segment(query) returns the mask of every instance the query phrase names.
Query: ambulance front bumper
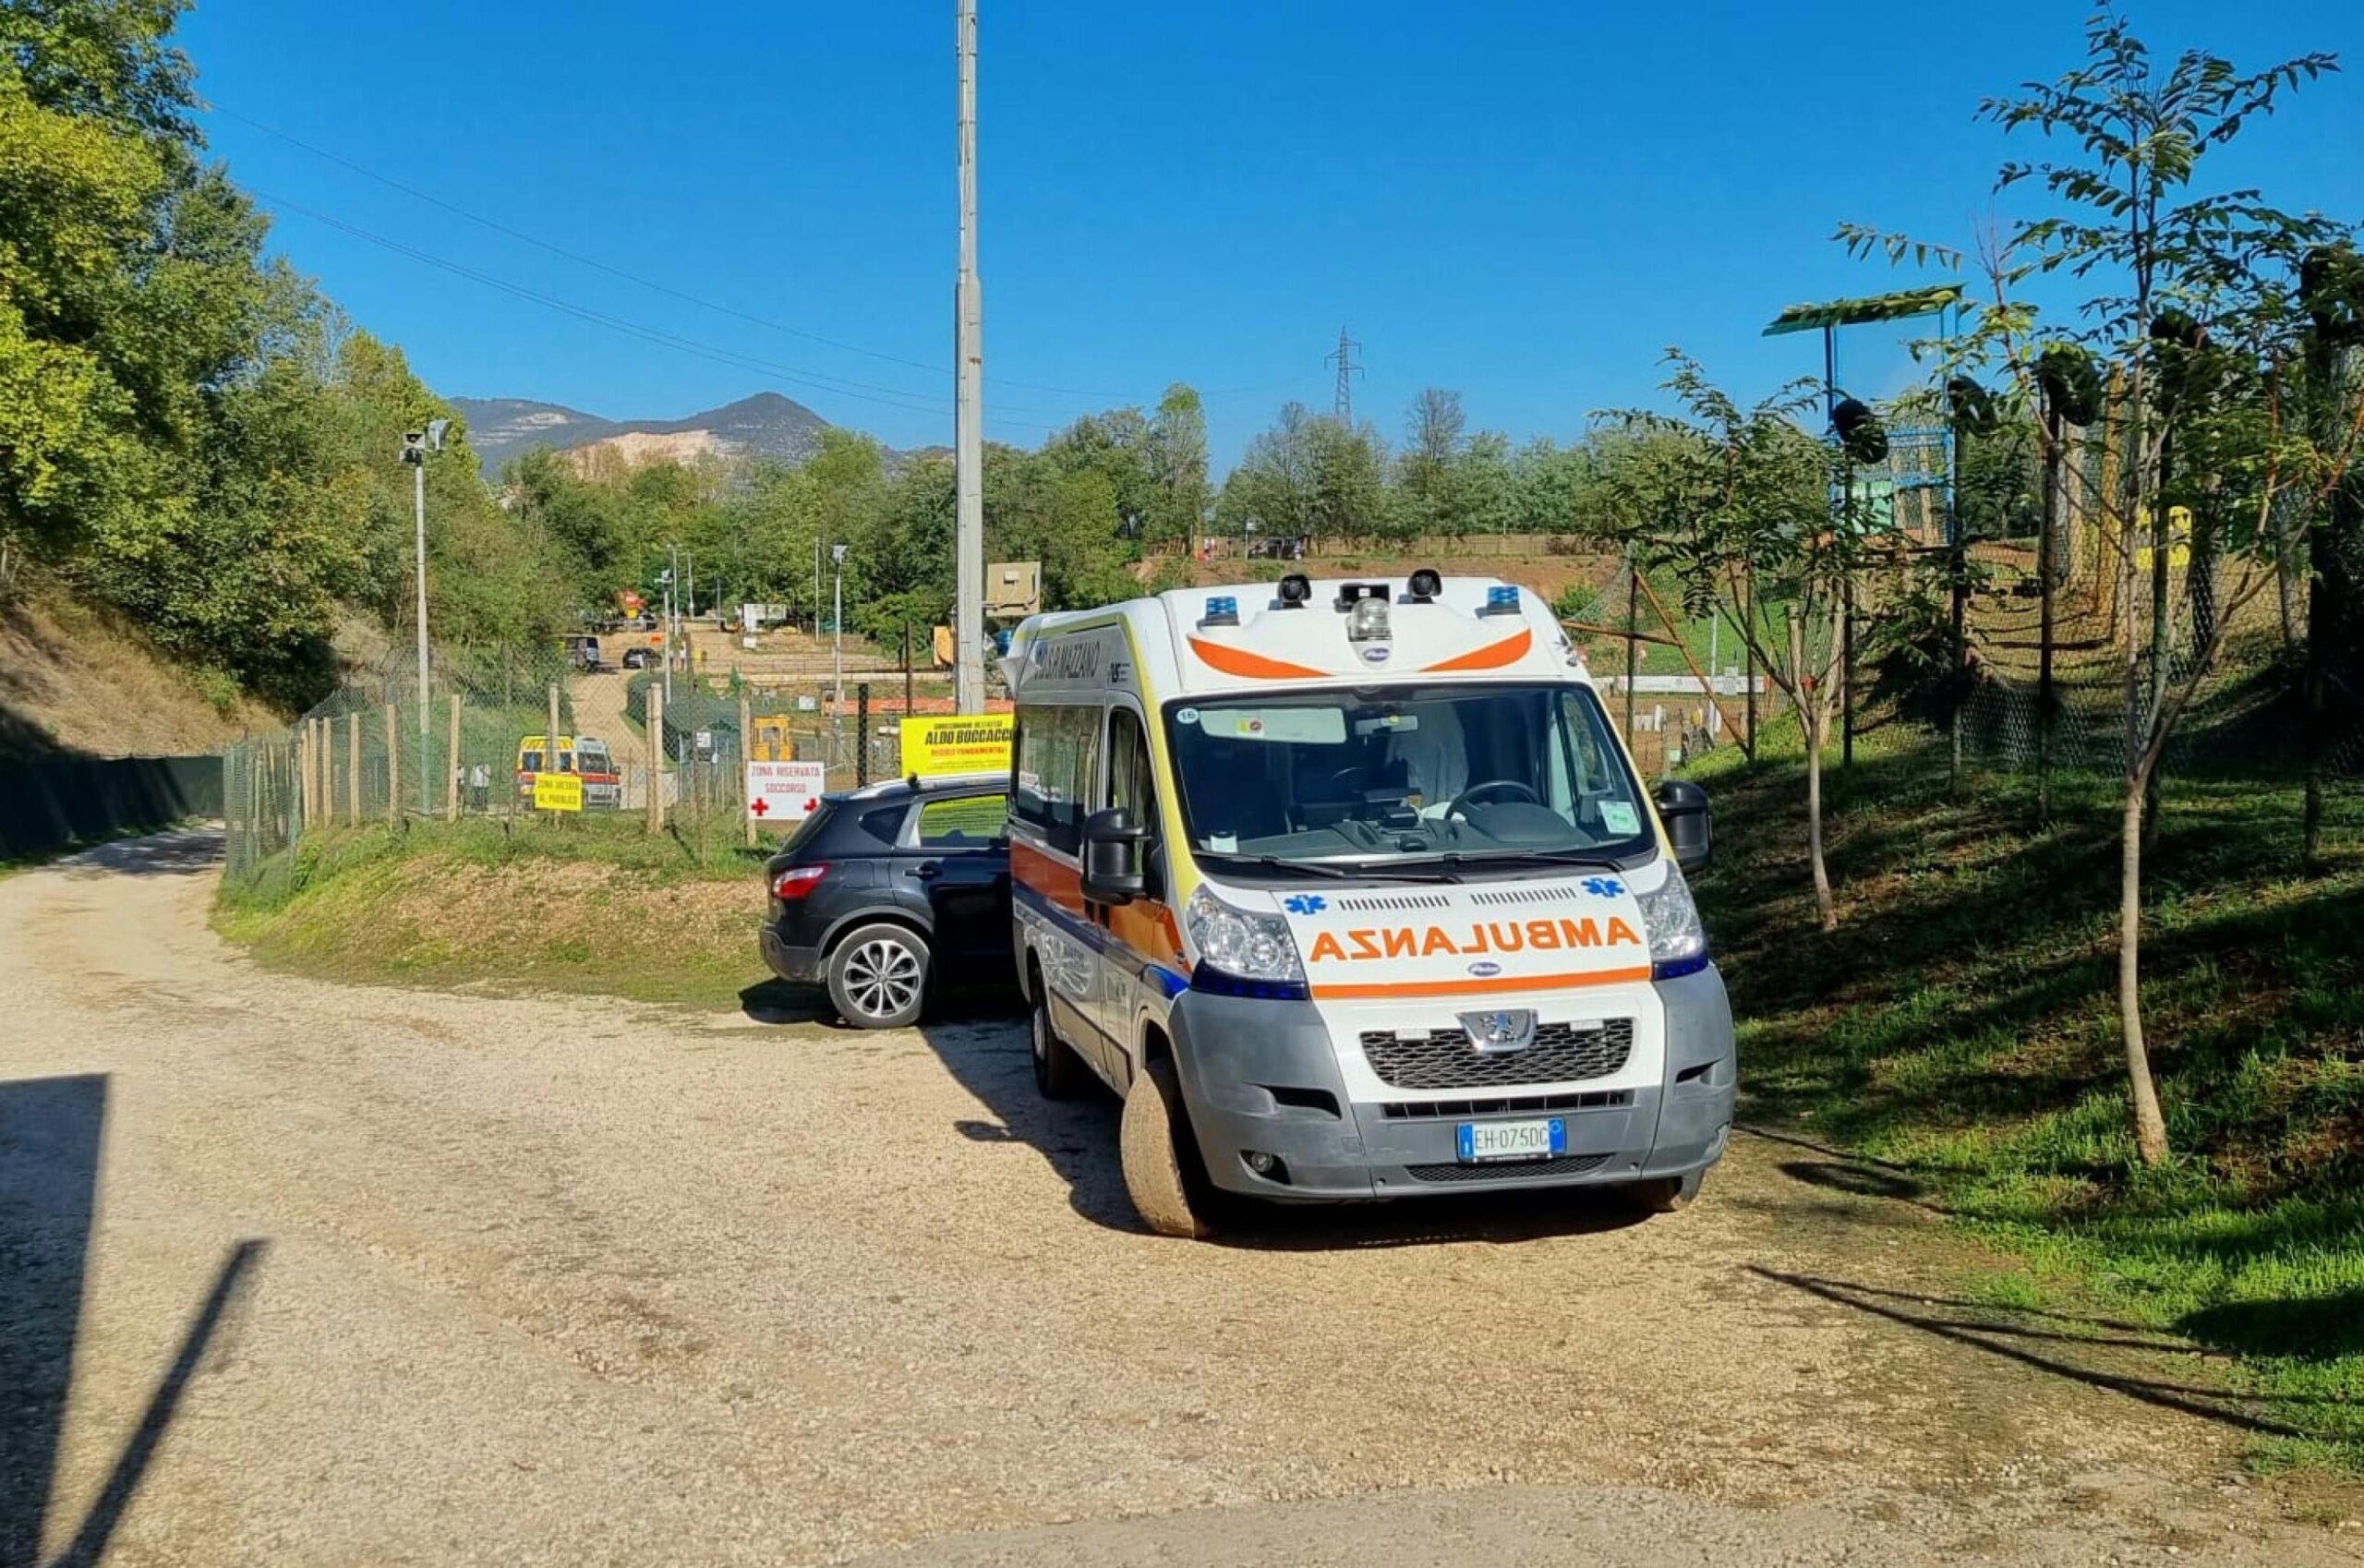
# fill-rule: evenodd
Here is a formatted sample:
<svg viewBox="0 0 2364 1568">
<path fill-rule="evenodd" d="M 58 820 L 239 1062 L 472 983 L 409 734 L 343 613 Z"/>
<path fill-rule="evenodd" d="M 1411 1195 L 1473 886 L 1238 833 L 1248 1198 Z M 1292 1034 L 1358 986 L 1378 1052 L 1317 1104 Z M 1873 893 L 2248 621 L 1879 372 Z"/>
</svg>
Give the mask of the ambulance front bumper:
<svg viewBox="0 0 2364 1568">
<path fill-rule="evenodd" d="M 1311 1002 L 1251 999 L 1190 991 L 1176 999 L 1171 1021 L 1185 1102 L 1209 1176 L 1225 1190 L 1282 1201 L 1348 1200 L 1611 1183 L 1687 1175 L 1719 1160 L 1728 1140 L 1736 1095 L 1736 1064 L 1731 1017 L 1721 978 L 1712 966 L 1699 973 L 1651 983 L 1664 1016 L 1664 1067 L 1650 1083 L 1627 1083 L 1608 1094 L 1558 1092 L 1549 1107 L 1518 1087 L 1475 1091 L 1445 1102 L 1407 1094 L 1388 1100 L 1350 1096 L 1330 1029 Z M 1561 1119 L 1565 1147 L 1548 1160 L 1465 1164 L 1459 1157 L 1459 1128 L 1466 1123 Z M 1269 1175 L 1251 1166 L 1250 1156 L 1267 1157 Z"/>
</svg>

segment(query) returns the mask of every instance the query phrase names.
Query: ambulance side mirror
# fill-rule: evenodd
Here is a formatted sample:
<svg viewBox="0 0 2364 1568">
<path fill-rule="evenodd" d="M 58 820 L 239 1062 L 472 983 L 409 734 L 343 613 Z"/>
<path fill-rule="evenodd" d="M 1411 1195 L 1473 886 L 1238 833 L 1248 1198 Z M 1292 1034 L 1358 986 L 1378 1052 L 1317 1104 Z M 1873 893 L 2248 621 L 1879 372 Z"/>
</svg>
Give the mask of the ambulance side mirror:
<svg viewBox="0 0 2364 1568">
<path fill-rule="evenodd" d="M 1082 896 L 1089 901 L 1111 905 L 1125 905 L 1144 895 L 1147 884 L 1140 864 L 1140 848 L 1148 835 L 1126 807 L 1112 807 L 1095 813 L 1086 819 L 1083 830 L 1081 884 Z"/>
<path fill-rule="evenodd" d="M 1686 779 L 1668 778 L 1658 783 L 1655 797 L 1657 808 L 1673 848 L 1677 862 L 1687 874 L 1704 867 L 1710 859 L 1712 841 L 1711 812 L 1707 792 L 1698 785 Z"/>
</svg>

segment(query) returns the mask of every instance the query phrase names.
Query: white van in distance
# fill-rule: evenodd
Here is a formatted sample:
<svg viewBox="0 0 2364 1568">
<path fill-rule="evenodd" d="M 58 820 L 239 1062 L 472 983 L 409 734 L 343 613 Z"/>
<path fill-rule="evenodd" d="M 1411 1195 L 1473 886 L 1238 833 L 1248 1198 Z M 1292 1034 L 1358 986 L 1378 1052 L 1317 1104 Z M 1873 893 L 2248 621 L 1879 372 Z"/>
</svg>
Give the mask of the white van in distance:
<svg viewBox="0 0 2364 1568">
<path fill-rule="evenodd" d="M 1005 661 L 1019 723 L 1009 825 L 1016 963 L 1030 1002 L 1037 1083 L 1060 1097 L 1095 1074 L 1125 1098 L 1120 1150 L 1129 1195 L 1153 1231 L 1200 1236 L 1227 1195 L 1289 1202 L 1613 1183 L 1654 1209 L 1680 1207 L 1725 1150 L 1737 1087 L 1731 1016 L 1683 874 L 1708 854 L 1705 793 L 1681 780 L 1646 794 L 1579 657 L 1545 606 L 1515 585 L 1420 570 L 1403 582 L 1309 580 L 1170 592 L 1101 609 L 1031 617 L 1015 632 Z"/>
</svg>

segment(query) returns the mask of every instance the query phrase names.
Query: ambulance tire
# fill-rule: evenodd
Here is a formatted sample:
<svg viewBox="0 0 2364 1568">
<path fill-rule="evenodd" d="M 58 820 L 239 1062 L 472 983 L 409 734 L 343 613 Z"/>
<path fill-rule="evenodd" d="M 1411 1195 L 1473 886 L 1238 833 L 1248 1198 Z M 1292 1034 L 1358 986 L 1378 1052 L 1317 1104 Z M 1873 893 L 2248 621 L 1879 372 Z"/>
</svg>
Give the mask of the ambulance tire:
<svg viewBox="0 0 2364 1568">
<path fill-rule="evenodd" d="M 1647 1213 L 1671 1213 L 1688 1207 L 1700 1194 L 1706 1172 L 1700 1169 L 1681 1176 L 1656 1178 L 1625 1184 L 1621 1190 L 1628 1201 Z"/>
<path fill-rule="evenodd" d="M 1031 1043 L 1034 1080 L 1043 1099 L 1055 1101 L 1071 1099 L 1085 1092 L 1093 1079 L 1090 1069 L 1071 1046 L 1058 1036 L 1052 1022 L 1039 971 L 1035 972 L 1034 986 L 1037 994 L 1031 1019 Z"/>
<path fill-rule="evenodd" d="M 1203 1240 L 1215 1233 L 1208 1216 L 1209 1188 L 1188 1123 L 1181 1092 L 1172 1061 L 1159 1058 L 1136 1074 L 1125 1099 L 1120 1128 L 1121 1165 L 1128 1193 L 1144 1223 L 1154 1235 Z"/>
</svg>

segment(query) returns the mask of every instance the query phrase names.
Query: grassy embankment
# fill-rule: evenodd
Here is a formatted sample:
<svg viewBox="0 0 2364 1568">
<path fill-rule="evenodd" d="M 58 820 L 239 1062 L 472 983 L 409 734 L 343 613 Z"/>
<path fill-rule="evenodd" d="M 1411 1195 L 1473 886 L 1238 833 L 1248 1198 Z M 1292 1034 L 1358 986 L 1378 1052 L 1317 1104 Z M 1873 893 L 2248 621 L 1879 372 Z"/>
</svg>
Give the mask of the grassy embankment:
<svg viewBox="0 0 2364 1568">
<path fill-rule="evenodd" d="M 1877 1161 L 1877 1186 L 1946 1211 L 2024 1257 L 2030 1272 L 1981 1282 L 1990 1306 L 2036 1310 L 2076 1302 L 2224 1353 L 2260 1419 L 2257 1463 L 2364 1469 L 2364 800 L 2346 792 L 2332 875 L 2307 881 L 2298 872 L 2298 787 L 2278 777 L 2173 776 L 2146 899 L 2144 1016 L 2177 1155 L 2164 1169 L 2141 1168 L 2129 1138 L 2116 992 L 2117 800 L 2108 779 L 2056 780 L 2050 820 L 2038 824 L 2029 780 L 1979 776 L 1949 798 L 1942 742 L 1898 749 L 1832 781 L 1831 862 L 1844 923 L 1835 935 L 1817 932 L 1806 881 L 1801 763 L 1793 757 L 1744 766 L 1729 752 L 1702 766 L 1721 824 L 1718 862 L 1698 888 L 1741 1018 L 1744 1123 Z"/>
<path fill-rule="evenodd" d="M 219 931 L 274 966 L 341 979 L 437 984 L 506 984 L 710 1007 L 737 1006 L 742 990 L 768 978 L 755 950 L 763 858 L 774 846 L 745 848 L 735 821 L 676 826 L 660 837 L 648 837 L 637 814 L 585 816 L 553 825 L 527 815 L 510 826 L 498 819 L 341 830 L 317 835 L 243 885 L 225 884 L 214 921 Z"/>
</svg>

